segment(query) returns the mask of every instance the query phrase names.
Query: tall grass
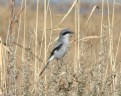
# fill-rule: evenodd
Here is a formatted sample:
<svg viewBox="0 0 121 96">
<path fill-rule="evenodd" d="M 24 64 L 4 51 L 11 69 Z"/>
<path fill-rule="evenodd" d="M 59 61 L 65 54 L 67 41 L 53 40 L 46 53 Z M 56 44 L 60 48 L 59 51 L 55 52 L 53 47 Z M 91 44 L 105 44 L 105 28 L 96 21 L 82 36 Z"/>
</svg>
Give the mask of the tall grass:
<svg viewBox="0 0 121 96">
<path fill-rule="evenodd" d="M 67 6 L 68 10 L 63 14 L 55 10 L 58 6 L 57 5 L 55 9 L 52 5 L 51 0 L 45 0 L 42 2 L 38 0 L 35 5 L 37 7 L 32 6 L 30 0 L 22 0 L 20 8 L 15 6 L 15 0 L 10 0 L 10 15 L 7 14 L 9 19 L 9 23 L 8 30 L 5 40 L 3 37 L 2 36 L 3 32 L 0 34 L 2 40 L 0 40 L 0 95 L 5 96 L 121 96 L 121 89 L 120 58 L 121 54 L 120 47 L 120 39 L 121 35 L 120 28 L 120 14 L 116 12 L 117 6 L 121 6 L 114 0 L 113 3 L 109 3 L 109 0 L 101 0 L 102 2 L 92 6 L 89 4 L 89 13 L 80 14 L 80 9 L 86 5 L 83 5 L 81 0 L 74 0 L 70 5 L 66 4 L 62 6 Z M 59 33 L 62 29 L 67 27 L 74 31 L 74 35 L 71 39 L 70 46 L 68 51 L 64 58 L 64 65 L 61 65 L 61 62 L 52 61 L 46 69 L 42 75 L 39 75 L 41 71 L 47 62 L 48 57 L 58 37 Z M 104 12 L 107 8 L 107 13 Z M 6 38 L 6 44 L 4 43 Z"/>
<path fill-rule="evenodd" d="M 14 28 L 15 14 L 15 1 L 14 0 L 10 0 L 11 7 L 10 14 L 10 23 L 8 33 L 8 39 L 7 44 L 9 47 L 10 52 L 8 56 L 8 67 L 7 65 L 8 69 L 7 68 L 8 76 L 7 77 L 8 81 L 7 94 L 9 95 L 16 96 L 17 89 L 16 88 L 17 85 L 16 80 L 16 68 L 15 55 L 14 51 L 15 53 L 15 51 L 13 43 L 14 39 Z"/>
</svg>

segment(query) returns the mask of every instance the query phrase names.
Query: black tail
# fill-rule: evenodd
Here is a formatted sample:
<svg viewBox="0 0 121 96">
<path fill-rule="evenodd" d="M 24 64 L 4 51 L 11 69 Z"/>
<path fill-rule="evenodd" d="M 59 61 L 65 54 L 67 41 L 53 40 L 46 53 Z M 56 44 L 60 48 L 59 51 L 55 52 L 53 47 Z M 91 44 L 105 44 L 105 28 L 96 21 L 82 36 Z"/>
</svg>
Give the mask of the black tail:
<svg viewBox="0 0 121 96">
<path fill-rule="evenodd" d="M 49 64 L 49 62 L 47 62 L 47 63 L 44 67 L 39 74 L 39 76 L 41 76 Z"/>
</svg>

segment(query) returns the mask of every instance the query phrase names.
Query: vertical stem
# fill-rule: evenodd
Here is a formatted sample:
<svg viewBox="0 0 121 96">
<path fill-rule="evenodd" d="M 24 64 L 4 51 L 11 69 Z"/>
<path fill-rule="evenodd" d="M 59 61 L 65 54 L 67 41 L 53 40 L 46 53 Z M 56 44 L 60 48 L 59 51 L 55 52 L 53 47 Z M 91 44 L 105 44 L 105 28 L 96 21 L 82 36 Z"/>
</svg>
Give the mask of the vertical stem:
<svg viewBox="0 0 121 96">
<path fill-rule="evenodd" d="M 112 28 L 114 25 L 114 21 L 115 9 L 115 0 L 113 0 L 113 8 L 112 19 Z"/>
<path fill-rule="evenodd" d="M 74 60 L 74 74 L 78 75 L 79 70 L 80 66 L 79 68 L 80 64 L 80 61 L 79 63 L 80 59 L 80 40 L 79 42 L 80 36 L 80 0 L 76 0 L 75 11 L 75 37 L 77 40 L 77 42 L 75 42 L 75 47 Z M 77 96 L 78 92 L 79 89 L 80 91 L 79 86 L 76 82 L 75 85 L 76 87 L 77 85 L 76 92 L 75 91 L 73 95 L 76 96 Z M 80 95 L 81 95 L 81 94 L 80 93 Z"/>
<path fill-rule="evenodd" d="M 75 42 L 75 48 L 74 61 L 75 66 L 74 67 L 74 73 L 77 73 L 77 42 Z M 75 8 L 75 39 L 77 39 L 77 14 L 76 5 Z"/>
<path fill-rule="evenodd" d="M 46 64 L 47 60 L 46 62 L 47 56 L 46 57 L 47 49 L 47 42 L 46 33 L 46 29 L 47 15 L 47 0 L 44 0 L 44 32 L 45 42 L 44 43 L 45 47 L 44 45 L 45 51 L 44 55 L 45 55 L 44 60 L 45 66 Z M 47 74 L 46 73 L 47 73 L 45 69 L 45 95 L 46 96 L 47 96 L 46 91 L 47 78 Z"/>
<path fill-rule="evenodd" d="M 77 42 L 75 42 L 75 46 L 74 59 L 74 74 L 77 74 L 78 65 L 77 60 Z M 75 9 L 75 38 L 76 40 L 78 35 L 77 30 L 78 30 L 77 27 L 77 6 L 76 6 L 77 4 L 77 0 L 76 0 Z M 73 94 L 73 96 L 77 96 L 77 87 L 75 91 Z M 77 86 L 77 83 L 75 81 L 74 85 Z"/>
<path fill-rule="evenodd" d="M 110 35 L 110 37 L 111 41 L 110 39 L 111 45 L 111 62 L 114 62 L 114 65 L 112 66 L 112 70 L 115 75 L 116 71 L 115 73 L 116 70 L 115 67 L 116 67 L 115 63 L 116 64 L 114 60 L 113 47 L 113 28 Z M 116 82 L 117 78 L 117 75 L 116 78 L 113 79 L 113 95 L 116 96 L 117 95 L 116 92 L 117 94 L 116 89 L 116 84 L 117 80 Z M 112 20 L 112 29 L 114 26 L 114 22 L 115 8 L 115 0 L 113 0 L 113 7 Z"/>
<path fill-rule="evenodd" d="M 78 55 L 77 53 L 78 66 L 80 69 L 79 65 L 81 64 L 79 64 L 80 58 L 80 40 L 79 42 L 80 36 L 80 0 L 78 0 L 77 3 L 77 33 L 78 31 L 77 36 L 77 42 L 78 40 L 77 44 L 77 48 L 78 52 L 77 50 Z"/>
<path fill-rule="evenodd" d="M 0 36 L 0 91 L 3 86 L 4 75 L 3 70 L 4 68 L 3 67 L 2 54 L 2 41 Z"/>
<path fill-rule="evenodd" d="M 8 90 L 8 95 L 11 96 L 16 96 L 16 68 L 15 59 L 14 55 L 15 57 L 14 43 L 13 44 L 14 38 L 14 34 L 13 36 L 14 32 L 14 25 L 13 27 L 14 23 L 15 11 L 15 0 L 10 0 L 11 7 L 11 11 L 10 24 L 9 31 L 8 42 L 10 53 L 9 52 L 9 57 L 8 72 L 8 87 L 9 85 Z"/>
<path fill-rule="evenodd" d="M 103 10 L 104 6 L 104 0 L 102 0 L 102 12 L 101 16 L 102 14 L 101 19 L 101 34 L 100 34 L 102 38 L 103 30 L 103 14 L 104 8 Z"/>
<path fill-rule="evenodd" d="M 21 22 L 21 18 L 22 20 L 21 15 L 20 13 L 20 15 L 18 27 L 17 34 L 17 38 L 16 43 L 18 43 L 20 35 Z M 21 3 L 21 11 L 23 7 L 23 3 L 25 3 L 23 1 L 25 0 L 22 0 Z M 15 51 L 15 55 L 17 52 L 18 46 L 16 44 Z"/>
<path fill-rule="evenodd" d="M 25 49 L 22 49 L 22 93 L 23 91 L 22 96 L 29 96 L 30 95 L 29 90 L 29 66 L 28 68 L 29 64 L 29 60 L 30 59 L 26 58 L 26 54 Z M 26 19 L 27 8 L 26 7 L 27 1 L 25 0 L 24 3 L 25 8 L 24 13 L 24 22 L 23 31 L 24 29 L 23 34 L 23 47 L 26 48 L 26 24 L 27 22 L 26 21 L 27 17 Z M 25 62 L 26 59 L 27 62 Z M 29 53 L 29 52 L 28 51 L 28 53 Z"/>
<path fill-rule="evenodd" d="M 13 27 L 15 14 L 14 11 L 15 11 L 14 7 L 15 9 L 15 0 L 11 0 L 11 15 L 10 19 L 11 17 L 10 21 L 11 20 L 10 25 L 10 29 L 9 30 L 11 35 L 13 32 Z"/>
<path fill-rule="evenodd" d="M 39 0 L 37 0 L 37 4 L 36 9 L 37 10 L 36 13 L 36 23 L 35 36 L 35 54 L 37 57 L 37 50 L 38 52 L 37 47 L 37 41 L 38 27 L 38 18 L 39 4 Z M 35 95 L 37 92 L 37 84 L 38 80 L 37 82 L 38 79 L 36 79 L 40 77 L 37 77 L 37 68 L 38 70 L 37 62 L 37 58 L 35 56 L 35 70 L 34 74 L 35 82 Z"/>
<path fill-rule="evenodd" d="M 103 31 L 103 20 L 104 6 L 104 0 L 102 0 L 102 9 L 101 20 L 101 24 L 100 35 L 101 39 L 100 40 L 100 44 L 99 57 L 99 68 L 97 72 L 99 73 L 97 74 L 98 78 L 97 83 L 100 82 L 100 84 L 97 88 L 96 91 L 97 89 L 97 94 L 100 94 L 102 86 L 101 87 L 102 81 L 102 73 L 103 75 L 102 71 L 103 73 L 102 68 L 104 64 L 104 42 L 103 38 L 104 40 L 103 36 L 104 38 L 103 34 L 104 36 Z"/>
<path fill-rule="evenodd" d="M 77 6 L 76 4 L 77 14 L 77 77 L 80 73 L 78 72 L 82 69 L 81 66 L 82 68 L 80 61 L 80 40 L 79 42 L 80 36 L 80 0 L 77 0 Z M 78 83 L 77 87 L 78 87 L 77 91 L 77 95 L 82 95 L 83 89 L 82 91 L 83 87 L 82 89 L 82 84 L 80 83 Z M 82 75 L 82 74 L 81 73 L 81 75 Z"/>
</svg>

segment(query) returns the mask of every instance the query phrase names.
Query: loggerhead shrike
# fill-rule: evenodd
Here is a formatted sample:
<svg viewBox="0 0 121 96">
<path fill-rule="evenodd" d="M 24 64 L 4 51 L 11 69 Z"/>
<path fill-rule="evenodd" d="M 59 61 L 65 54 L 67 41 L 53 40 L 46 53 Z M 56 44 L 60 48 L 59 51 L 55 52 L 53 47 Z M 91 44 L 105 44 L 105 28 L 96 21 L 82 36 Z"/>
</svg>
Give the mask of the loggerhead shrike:
<svg viewBox="0 0 121 96">
<path fill-rule="evenodd" d="M 69 46 L 69 38 L 72 33 L 73 35 L 73 32 L 68 29 L 63 29 L 60 33 L 59 38 L 54 48 L 51 53 L 47 63 L 40 73 L 39 75 L 43 75 L 42 74 L 50 62 L 55 59 L 58 60 L 62 59 L 67 51 Z"/>
</svg>

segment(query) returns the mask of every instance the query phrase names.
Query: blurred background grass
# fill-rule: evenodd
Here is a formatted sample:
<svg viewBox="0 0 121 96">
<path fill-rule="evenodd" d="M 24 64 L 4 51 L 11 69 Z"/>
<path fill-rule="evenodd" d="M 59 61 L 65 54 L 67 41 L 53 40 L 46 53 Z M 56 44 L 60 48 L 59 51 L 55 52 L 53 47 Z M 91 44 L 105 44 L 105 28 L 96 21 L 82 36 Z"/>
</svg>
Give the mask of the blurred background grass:
<svg viewBox="0 0 121 96">
<path fill-rule="evenodd" d="M 36 18 L 36 0 L 35 2 L 31 0 L 28 4 L 27 6 L 26 13 L 26 23 L 25 25 L 24 10 L 21 15 L 22 16 L 21 21 L 21 25 L 19 19 L 18 22 L 15 26 L 14 35 L 15 35 L 14 39 L 15 43 L 18 40 L 19 47 L 18 47 L 16 56 L 17 56 L 16 62 L 17 66 L 18 73 L 16 82 L 17 81 L 18 94 L 22 92 L 21 91 L 22 66 L 23 62 L 27 64 L 27 62 L 23 60 L 22 56 L 23 46 L 22 47 L 19 45 L 23 45 L 23 40 L 24 34 L 25 36 L 25 44 L 24 48 L 28 48 L 31 40 L 31 34 L 34 38 L 32 42 L 31 49 L 32 52 L 35 56 L 35 48 L 34 44 L 35 40 Z M 98 36 L 100 35 L 101 23 L 101 2 L 100 2 L 96 0 L 89 1 L 91 0 L 86 0 L 86 1 L 88 2 L 84 2 L 85 0 L 84 0 L 81 2 L 80 9 L 80 33 L 83 33 L 85 37 L 88 36 Z M 85 41 L 86 47 L 86 52 L 85 52 L 87 56 L 85 61 L 84 70 L 83 76 L 85 80 L 84 82 L 82 81 L 82 83 L 88 83 L 84 87 L 89 93 L 91 89 L 88 84 L 91 77 L 91 73 L 94 68 L 95 70 L 95 62 L 97 65 L 98 57 L 99 53 L 100 43 L 99 39 L 91 39 L 87 41 Z M 67 12 L 72 4 L 73 1 L 70 0 L 70 2 L 66 2 L 67 0 L 62 1 L 54 0 L 52 1 L 54 2 L 50 2 L 50 6 L 52 14 L 52 21 L 53 27 L 59 24 L 59 23 L 63 17 Z M 5 43 L 7 35 L 8 31 L 8 28 L 10 16 L 10 5 L 7 0 L 1 0 L 0 3 L 0 36 Z M 38 48 L 37 46 L 38 58 L 40 54 L 40 58 L 43 62 L 44 54 L 44 45 L 42 45 L 42 52 L 43 53 L 39 54 L 42 42 L 44 42 L 42 39 L 43 35 L 44 19 L 44 5 L 42 0 L 40 0 L 39 5 L 38 29 L 37 34 L 38 38 L 37 43 Z M 114 26 L 110 28 L 113 30 L 113 41 L 114 45 L 113 46 L 114 50 L 114 54 L 115 56 L 118 41 L 121 28 L 121 15 L 120 8 L 121 10 L 120 0 L 116 1 L 115 10 Z M 58 27 L 59 28 L 69 28 L 74 31 L 75 31 L 75 9 L 73 8 L 71 12 L 68 16 Z M 67 53 L 65 61 L 69 70 L 73 70 L 74 66 L 74 56 L 75 52 L 74 51 L 75 46 L 72 42 L 68 55 Z M 109 29 L 108 22 L 108 16 L 107 5 L 105 1 L 104 8 L 104 14 L 103 30 L 104 34 L 106 34 L 104 37 L 107 41 L 111 38 L 108 38 L 108 33 Z M 32 55 L 30 62 L 29 69 L 30 67 L 30 74 L 31 74 L 29 78 L 31 85 L 32 86 L 28 89 L 32 91 L 34 79 L 34 70 L 35 66 L 34 65 L 35 61 L 35 57 L 33 56 Z M 96 9 L 91 17 L 91 18 L 88 23 L 88 26 L 85 26 L 86 23 L 92 9 L 94 5 L 97 5 L 99 8 Z M 19 0 L 17 2 L 16 0 L 15 12 L 16 16 L 19 13 L 21 9 Z M 61 30 L 52 30 L 52 41 L 56 40 L 55 39 L 58 35 L 60 31 Z M 121 45 L 120 45 L 117 58 L 117 67 L 119 63 L 120 64 L 121 51 L 120 49 Z M 110 0 L 110 13 L 109 15 L 111 19 L 112 17 L 112 12 L 113 6 L 112 1 L 114 0 Z M 47 22 L 47 26 L 45 26 L 49 29 L 50 27 L 51 20 L 48 12 Z M 47 45 L 50 41 L 49 37 L 51 33 L 51 30 L 48 30 L 47 31 Z M 38 70 L 41 68 L 42 62 L 38 60 Z M 47 55 L 48 57 L 50 52 L 53 47 L 53 43 L 49 49 L 49 51 Z M 108 50 L 109 45 L 109 41 L 107 44 L 104 44 Z M 105 58 L 104 59 L 106 60 L 110 57 L 106 54 Z M 112 65 L 109 65 L 109 75 L 111 74 L 110 67 Z M 48 75 L 48 82 L 52 79 Z M 18 33 L 18 27 L 20 27 L 20 32 Z M 27 57 L 26 55 L 28 51 L 27 49 L 27 52 L 25 52 L 25 58 Z M 84 58 L 80 58 L 80 63 L 82 59 Z M 57 66 L 56 65 L 52 65 L 52 67 L 54 68 L 53 66 Z M 52 62 L 56 63 L 56 60 Z M 17 35 L 20 34 L 18 38 Z M 76 37 L 75 34 L 74 37 Z M 92 83 L 93 82 L 89 83 L 92 84 Z M 56 67 L 54 70 L 55 71 Z M 83 80 L 82 78 L 80 79 Z M 24 29 L 25 26 L 25 30 Z M 24 32 L 25 31 L 25 35 Z"/>
<path fill-rule="evenodd" d="M 101 9 L 101 4 L 99 1 L 93 0 L 91 1 L 93 2 L 86 0 L 88 1 L 81 2 L 80 15 L 80 21 L 81 25 L 80 27 L 81 31 L 85 32 L 87 36 L 92 35 L 99 35 L 100 33 L 100 26 L 101 16 L 101 12 L 100 7 Z M 69 1 L 62 1 L 54 0 L 50 2 L 51 11 L 52 11 L 53 26 L 57 25 L 63 17 L 65 14 L 69 9 L 72 3 L 72 1 L 68 2 Z M 0 17 L 0 35 L 2 38 L 4 42 L 6 42 L 5 41 L 7 34 L 8 27 L 10 14 L 10 8 L 9 3 L 8 3 L 3 0 L 2 0 L 0 4 L 0 10 L 1 8 Z M 29 37 L 29 32 L 34 30 L 35 29 L 36 17 L 36 4 L 35 2 L 30 0 L 29 4 L 27 5 L 26 22 L 27 22 L 26 27 L 26 39 L 30 38 Z M 115 14 L 114 29 L 113 27 L 114 33 L 114 44 L 117 44 L 117 41 L 119 34 L 121 23 L 121 17 L 120 19 L 121 12 L 120 14 L 121 5 L 119 5 L 120 1 L 120 0 L 116 3 L 118 3 L 115 7 Z M 74 16 L 74 9 L 73 9 L 68 17 L 68 18 L 65 19 L 63 23 L 62 23 L 57 27 L 64 28 L 72 28 L 70 29 L 74 30 L 74 21 L 75 23 Z M 43 24 L 44 20 L 43 15 L 44 17 L 43 5 L 42 0 L 40 0 L 39 7 L 39 15 L 38 26 L 39 24 L 38 33 L 38 37 L 41 37 L 42 35 Z M 88 17 L 92 9 L 95 4 L 99 6 L 99 9 L 96 9 L 91 18 L 87 27 L 86 28 L 84 27 Z M 108 17 L 107 6 L 105 2 L 104 9 L 104 26 L 107 26 L 108 24 L 107 15 Z M 22 15 L 22 22 L 20 26 L 20 35 L 19 39 L 20 43 L 22 43 L 21 41 L 23 37 L 23 20 L 24 22 L 23 13 Z M 20 2 L 22 1 L 16 1 L 16 13 L 17 15 L 20 11 Z M 47 21 L 47 28 L 50 28 L 50 19 L 48 16 Z M 112 6 L 113 8 L 111 1 L 110 2 L 110 18 L 112 17 L 111 12 L 112 14 Z M 57 36 L 59 31 L 56 31 L 52 33 L 57 35 L 55 36 L 54 34 L 54 38 Z M 17 32 L 15 32 L 15 40 L 17 36 L 18 35 Z M 41 38 L 38 38 L 38 42 L 41 42 Z M 15 31 L 17 31 L 17 26 L 19 25 L 16 25 L 16 29 Z M 51 31 L 46 32 L 49 34 L 50 32 Z"/>
</svg>

